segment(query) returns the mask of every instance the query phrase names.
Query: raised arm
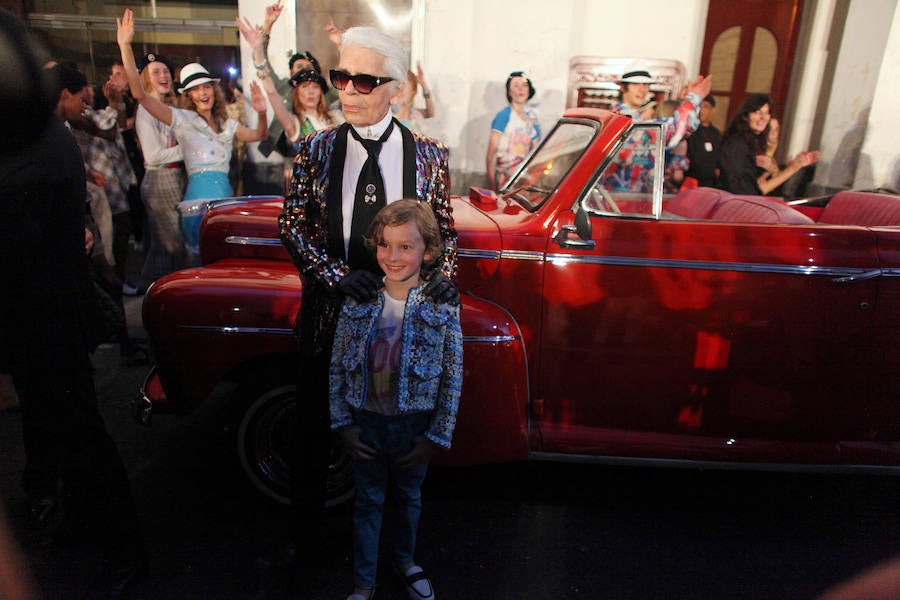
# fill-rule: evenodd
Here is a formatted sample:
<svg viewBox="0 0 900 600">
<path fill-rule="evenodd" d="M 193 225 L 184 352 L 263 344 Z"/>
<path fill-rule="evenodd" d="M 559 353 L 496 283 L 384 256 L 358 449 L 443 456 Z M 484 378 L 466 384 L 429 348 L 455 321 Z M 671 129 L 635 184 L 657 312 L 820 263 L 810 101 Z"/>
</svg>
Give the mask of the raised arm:
<svg viewBox="0 0 900 600">
<path fill-rule="evenodd" d="M 261 80 L 265 94 L 269 99 L 276 118 L 282 126 L 288 139 L 291 140 L 295 138 L 298 130 L 297 123 L 286 106 L 274 82 L 274 74 L 269 63 L 265 59 L 263 47 L 265 37 L 264 32 L 252 26 L 247 19 L 236 19 L 236 23 L 244 40 L 250 45 L 253 51 L 253 59 L 258 78 Z M 267 12 L 267 24 L 268 22 L 268 12 L 273 7 L 268 7 Z"/>
<path fill-rule="evenodd" d="M 432 118 L 436 114 L 434 102 L 429 88 L 425 80 L 424 72 L 420 62 L 417 62 L 417 78 L 422 90 L 422 94 L 425 101 L 425 109 L 422 114 L 426 118 Z"/>
<path fill-rule="evenodd" d="M 329 16 L 329 21 L 323 28 L 327 33 L 330 40 L 339 50 L 342 43 L 342 33 L 338 27 L 335 24 L 332 16 Z"/>
<path fill-rule="evenodd" d="M 261 31 L 261 45 L 262 53 L 261 60 L 257 60 L 255 53 L 254 55 L 254 65 L 265 65 L 269 68 L 270 72 L 274 73 L 268 58 L 268 46 L 270 38 L 271 28 L 278 19 L 283 9 L 281 0 L 275 3 L 266 7 L 266 12 L 264 22 Z"/>
<path fill-rule="evenodd" d="M 495 189 L 496 163 L 496 154 L 502 133 L 492 129 L 490 135 L 489 141 L 486 153 L 486 167 L 489 189 Z"/>
<path fill-rule="evenodd" d="M 262 30 L 264 34 L 270 32 L 271 28 L 280 16 L 284 6 L 281 4 L 281 0 L 278 0 L 277 2 L 266 7 L 266 11 Z"/>
<path fill-rule="evenodd" d="M 268 121 L 265 97 L 260 87 L 255 81 L 251 81 L 250 85 L 251 95 L 251 105 L 258 114 L 258 126 L 254 129 L 241 125 L 236 130 L 235 135 L 238 140 L 245 142 L 256 142 L 266 139 L 268 135 Z"/>
<path fill-rule="evenodd" d="M 666 129 L 666 148 L 675 148 L 681 140 L 687 138 L 696 130 L 700 123 L 699 118 L 699 110 L 702 100 L 710 93 L 712 84 L 711 76 L 701 76 L 689 83 L 684 93 L 684 98 L 677 108 L 673 116 L 669 117 L 670 125 Z"/>
<path fill-rule="evenodd" d="M 152 116 L 171 127 L 173 117 L 171 108 L 151 95 L 146 93 L 142 86 L 131 44 L 134 36 L 134 18 L 132 10 L 126 9 L 121 19 L 117 18 L 117 39 L 121 54 L 122 61 L 128 78 L 129 85 L 133 98 L 139 102 Z"/>
</svg>

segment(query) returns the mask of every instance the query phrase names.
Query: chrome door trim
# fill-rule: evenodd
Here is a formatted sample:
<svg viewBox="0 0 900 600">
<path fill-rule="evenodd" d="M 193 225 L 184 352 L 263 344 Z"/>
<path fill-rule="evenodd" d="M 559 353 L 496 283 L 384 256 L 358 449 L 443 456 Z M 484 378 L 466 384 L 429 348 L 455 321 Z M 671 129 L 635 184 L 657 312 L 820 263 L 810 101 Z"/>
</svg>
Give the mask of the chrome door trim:
<svg viewBox="0 0 900 600">
<path fill-rule="evenodd" d="M 622 456 L 571 454 L 540 451 L 533 451 L 528 454 L 530 459 L 536 461 L 565 462 L 583 464 L 596 464 L 626 466 L 655 467 L 670 469 L 710 469 L 734 471 L 786 472 L 791 473 L 870 474 L 900 476 L 900 466 L 894 465 L 843 464 L 837 463 L 827 464 L 805 463 L 766 463 L 762 462 L 722 461 L 691 459 L 651 458 Z"/>
<path fill-rule="evenodd" d="M 247 236 L 238 236 L 232 235 L 225 238 L 225 242 L 228 244 L 240 245 L 259 246 L 269 247 L 278 246 L 282 246 L 282 242 L 280 238 L 259 237 Z"/>
<path fill-rule="evenodd" d="M 555 253 L 547 255 L 547 261 L 558 265 L 573 264 L 589 264 L 619 266 L 670 268 L 701 270 L 728 271 L 785 274 L 826 276 L 831 277 L 856 277 L 870 273 L 871 269 L 857 268 L 800 265 L 786 265 L 767 263 L 724 262 L 716 261 L 699 261 L 672 259 L 625 257 L 603 256 L 586 256 L 570 254 Z"/>
<path fill-rule="evenodd" d="M 539 261 L 543 261 L 546 253 L 538 251 L 492 250 L 485 250 L 465 248 L 461 248 L 457 250 L 457 257 L 493 260 L 505 259 L 514 260 Z"/>
<path fill-rule="evenodd" d="M 500 343 L 513 342 L 521 339 L 520 336 L 503 335 L 495 336 L 468 336 L 464 335 L 462 339 L 464 343 Z"/>
<path fill-rule="evenodd" d="M 191 331 L 201 331 L 225 334 L 257 334 L 293 336 L 295 333 L 293 329 L 287 328 L 261 327 L 253 327 L 213 325 L 178 325 L 176 329 Z"/>
</svg>

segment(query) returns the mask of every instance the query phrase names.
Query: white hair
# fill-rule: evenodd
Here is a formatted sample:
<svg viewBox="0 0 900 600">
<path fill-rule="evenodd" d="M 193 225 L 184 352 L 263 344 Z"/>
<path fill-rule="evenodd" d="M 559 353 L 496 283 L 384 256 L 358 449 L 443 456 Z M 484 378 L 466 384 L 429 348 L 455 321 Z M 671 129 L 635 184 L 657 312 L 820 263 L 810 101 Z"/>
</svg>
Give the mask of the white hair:
<svg viewBox="0 0 900 600">
<path fill-rule="evenodd" d="M 384 67 L 387 75 L 399 82 L 405 82 L 409 68 L 409 57 L 402 45 L 393 37 L 373 27 L 359 26 L 350 28 L 343 32 L 341 43 L 342 47 L 356 46 L 369 49 L 384 57 Z"/>
</svg>

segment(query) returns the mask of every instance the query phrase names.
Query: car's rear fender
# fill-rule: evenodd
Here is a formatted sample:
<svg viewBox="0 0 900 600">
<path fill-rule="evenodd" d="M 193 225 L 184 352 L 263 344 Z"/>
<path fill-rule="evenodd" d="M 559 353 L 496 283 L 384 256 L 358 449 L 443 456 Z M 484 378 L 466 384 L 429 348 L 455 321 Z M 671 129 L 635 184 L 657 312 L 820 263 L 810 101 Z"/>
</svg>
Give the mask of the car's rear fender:
<svg viewBox="0 0 900 600">
<path fill-rule="evenodd" d="M 279 196 L 250 196 L 227 199 L 212 203 L 201 224 L 200 233 L 201 260 L 204 265 L 209 265 L 228 258 L 254 258 L 289 261 L 289 256 L 281 242 L 278 230 L 278 218 L 282 210 L 283 198 Z"/>
<path fill-rule="evenodd" d="M 215 385 L 236 367 L 256 357 L 296 353 L 297 345 L 293 325 L 300 303 L 301 284 L 294 266 L 288 262 L 251 259 L 228 259 L 203 267 L 179 271 L 159 280 L 149 289 L 143 305 L 143 320 L 152 346 L 168 401 L 174 407 L 196 408 L 209 394 Z"/>
</svg>

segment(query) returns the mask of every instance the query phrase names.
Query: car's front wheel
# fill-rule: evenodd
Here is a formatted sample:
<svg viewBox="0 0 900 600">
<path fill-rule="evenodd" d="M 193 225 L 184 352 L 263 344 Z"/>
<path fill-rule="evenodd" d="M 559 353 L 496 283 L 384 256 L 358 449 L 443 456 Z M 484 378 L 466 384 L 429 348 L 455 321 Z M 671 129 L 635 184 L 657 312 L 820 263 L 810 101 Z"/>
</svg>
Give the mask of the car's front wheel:
<svg viewBox="0 0 900 600">
<path fill-rule="evenodd" d="M 287 505 L 291 503 L 292 471 L 290 461 L 291 438 L 295 429 L 297 398 L 297 387 L 291 384 L 284 384 L 241 395 L 249 399 L 246 410 L 242 413 L 237 430 L 237 449 L 242 469 L 255 488 L 276 502 Z M 353 478 L 348 458 L 335 447 L 332 452 L 325 504 L 330 506 L 343 502 L 352 496 L 354 489 Z"/>
</svg>

